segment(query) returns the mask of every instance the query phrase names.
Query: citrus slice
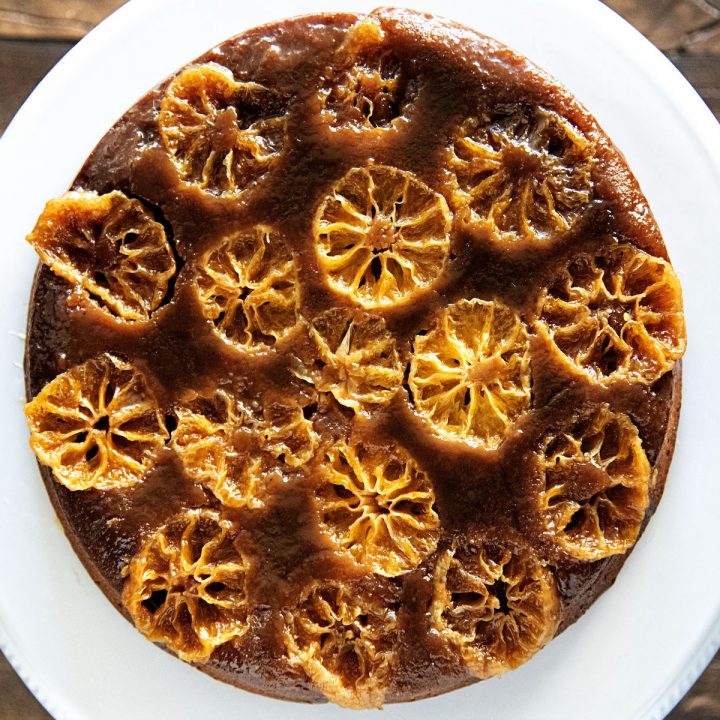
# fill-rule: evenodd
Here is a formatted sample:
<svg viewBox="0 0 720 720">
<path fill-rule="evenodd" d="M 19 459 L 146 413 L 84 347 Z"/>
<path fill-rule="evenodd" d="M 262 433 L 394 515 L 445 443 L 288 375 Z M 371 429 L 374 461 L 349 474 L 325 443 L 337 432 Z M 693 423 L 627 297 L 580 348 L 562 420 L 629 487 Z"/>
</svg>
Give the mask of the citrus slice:
<svg viewBox="0 0 720 720">
<path fill-rule="evenodd" d="M 419 334 L 415 337 L 408 379 L 408 385 L 415 408 L 443 436 L 492 449 L 499 445 L 513 423 L 529 405 L 531 397 L 531 384 L 528 337 L 523 323 L 515 313 L 499 301 L 459 300 L 450 305 L 439 314 L 432 329 L 426 334 Z"/>
<path fill-rule="evenodd" d="M 315 453 L 319 440 L 312 423 L 306 416 L 307 408 L 312 406 L 311 400 L 288 396 L 281 398 L 265 397 L 261 413 L 254 414 L 227 390 L 217 390 L 210 398 L 199 397 L 176 410 L 178 425 L 172 436 L 172 446 L 180 458 L 189 476 L 206 487 L 223 503 L 228 506 L 257 508 L 264 504 L 263 479 L 278 467 L 269 456 L 291 467 L 298 467 L 310 461 Z"/>
<path fill-rule="evenodd" d="M 589 414 L 576 419 L 564 431 L 545 437 L 541 451 L 544 486 L 540 496 L 540 509 L 547 531 L 568 554 L 583 560 L 593 560 L 626 552 L 636 542 L 649 502 L 648 487 L 651 469 L 636 428 L 628 416 L 610 411 L 605 405 Z"/>
<path fill-rule="evenodd" d="M 278 398 L 266 398 L 263 404 L 262 417 L 257 421 L 255 426 L 263 438 L 265 450 L 291 467 L 303 466 L 313 458 L 319 442 L 319 438 L 308 415 L 313 410 L 313 401 L 302 402 L 298 399 L 290 397 Z"/>
<path fill-rule="evenodd" d="M 569 361 L 573 367 L 594 380 L 605 383 L 618 379 L 651 383 L 670 370 L 684 353 L 686 340 L 680 284 L 672 266 L 664 260 L 625 244 L 620 244 L 593 254 L 581 253 L 569 261 L 549 289 L 543 292 L 538 303 L 536 326 L 539 332 L 551 341 Z"/>
<path fill-rule="evenodd" d="M 255 82 L 237 82 L 229 70 L 214 62 L 185 69 L 170 82 L 162 99 L 157 121 L 162 143 L 183 180 L 203 190 L 222 196 L 238 196 L 251 184 L 263 176 L 278 158 L 284 144 L 286 121 L 280 110 L 278 100 L 270 90 Z"/>
<path fill-rule="evenodd" d="M 435 549 L 439 538 L 440 522 L 434 506 L 435 498 L 433 487 L 428 476 L 408 453 L 395 444 L 377 449 L 360 443 L 341 442 L 328 450 L 322 472 L 322 482 L 317 492 L 322 526 L 341 549 L 347 551 L 357 561 L 379 574 L 392 577 L 413 569 Z"/>
<path fill-rule="evenodd" d="M 304 590 L 296 607 L 285 613 L 284 639 L 290 662 L 301 667 L 322 693 L 330 700 L 343 707 L 358 709 L 382 707 L 387 686 L 397 662 L 398 631 L 395 604 L 389 603 L 379 594 L 366 592 L 350 583 L 329 580 L 324 582 L 316 581 Z"/>
<path fill-rule="evenodd" d="M 34 399 L 26 405 L 25 412 L 31 432 L 30 445 L 40 462 L 50 467 L 56 480 L 70 490 L 85 490 L 91 488 L 101 490 L 124 489 L 139 483 L 151 468 L 158 453 L 163 447 L 168 434 L 156 401 L 142 373 L 130 364 L 113 355 L 105 353 L 72 368 L 48 383 Z"/>
<path fill-rule="evenodd" d="M 323 101 L 322 118 L 331 126 L 351 125 L 359 128 L 390 128 L 394 120 L 399 117 L 408 101 L 408 83 L 397 56 L 387 44 L 384 32 L 376 18 L 366 17 L 348 29 L 347 38 L 338 52 L 338 66 L 329 69 L 321 94 Z"/>
<path fill-rule="evenodd" d="M 250 564 L 238 548 L 232 523 L 221 518 L 218 513 L 207 509 L 194 509 L 179 513 L 149 537 L 125 569 L 125 582 L 121 599 L 137 628 L 153 642 L 161 642 L 186 662 L 205 663 L 218 646 L 246 634 L 249 626 L 249 612 L 245 578 Z"/>
<path fill-rule="evenodd" d="M 296 269 L 291 253 L 282 241 L 267 227 L 258 226 L 252 230 L 240 232 L 225 238 L 200 258 L 197 273 L 197 288 L 204 316 L 212 321 L 215 333 L 226 342 L 245 352 L 264 352 L 291 333 L 299 321 Z"/>
<path fill-rule="evenodd" d="M 189 477 L 207 488 L 225 505 L 233 507 L 261 507 L 263 502 L 260 486 L 264 470 L 257 442 L 253 436 L 251 419 L 248 412 L 232 394 L 224 390 L 217 390 L 210 398 L 201 397 L 176 409 L 177 427 L 172 435 L 171 446 L 180 458 Z"/>
<path fill-rule="evenodd" d="M 449 254 L 451 217 L 445 199 L 409 172 L 382 165 L 374 165 L 369 167 L 352 169 L 335 185 L 321 203 L 314 222 L 314 232 L 320 267 L 332 288 L 368 308 L 388 306 L 406 300 L 434 283 L 443 272 Z"/>
<path fill-rule="evenodd" d="M 593 196 L 592 167 L 593 145 L 576 127 L 555 112 L 539 107 L 522 106 L 487 121 L 471 117 L 459 130 L 453 146 L 451 168 L 456 179 L 455 206 L 470 208 L 472 220 L 490 226 L 502 240 L 544 242 L 569 229 L 585 210 Z"/>
<path fill-rule="evenodd" d="M 152 214 L 140 201 L 128 198 L 118 190 L 104 195 L 88 192 L 71 192 L 49 201 L 28 238 L 43 262 L 56 274 L 82 290 L 104 310 L 126 321 L 147 321 L 165 298 L 176 269 L 175 259 L 162 224 L 156 222 Z"/>
<path fill-rule="evenodd" d="M 441 555 L 435 567 L 431 613 L 432 627 L 453 647 L 457 649 L 472 673 L 482 679 L 501 674 L 526 662 L 554 636 L 559 623 L 560 605 L 554 577 L 529 550 L 501 546 L 481 539 L 463 546 L 454 546 Z"/>
<path fill-rule="evenodd" d="M 317 349 L 317 359 L 309 370 L 309 377 L 319 391 L 332 393 L 338 402 L 358 412 L 368 411 L 386 405 L 401 385 L 403 373 L 393 337 L 382 318 L 368 315 L 356 315 L 343 309 L 335 308 L 320 315 L 311 323 L 310 334 Z"/>
</svg>

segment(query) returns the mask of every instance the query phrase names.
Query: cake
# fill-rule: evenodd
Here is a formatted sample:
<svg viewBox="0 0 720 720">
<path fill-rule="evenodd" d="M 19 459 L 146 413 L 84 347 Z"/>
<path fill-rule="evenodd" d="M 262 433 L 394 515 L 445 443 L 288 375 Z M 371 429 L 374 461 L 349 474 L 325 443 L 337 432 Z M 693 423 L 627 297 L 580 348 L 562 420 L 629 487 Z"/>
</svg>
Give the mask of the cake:
<svg viewBox="0 0 720 720">
<path fill-rule="evenodd" d="M 66 194 L 49 201 L 28 238 L 41 259 L 30 300 L 25 364 L 30 438 L 50 498 L 76 552 L 109 600 L 151 641 L 220 680 L 280 699 L 367 708 L 436 695 L 517 668 L 580 617 L 615 578 L 660 501 L 673 451 L 680 403 L 680 361 L 686 342 L 680 285 L 647 202 L 622 156 L 589 113 L 556 81 L 502 44 L 454 23 L 407 10 L 381 9 L 367 15 L 319 14 L 256 28 L 224 42 L 152 89 L 102 138 Z"/>
</svg>

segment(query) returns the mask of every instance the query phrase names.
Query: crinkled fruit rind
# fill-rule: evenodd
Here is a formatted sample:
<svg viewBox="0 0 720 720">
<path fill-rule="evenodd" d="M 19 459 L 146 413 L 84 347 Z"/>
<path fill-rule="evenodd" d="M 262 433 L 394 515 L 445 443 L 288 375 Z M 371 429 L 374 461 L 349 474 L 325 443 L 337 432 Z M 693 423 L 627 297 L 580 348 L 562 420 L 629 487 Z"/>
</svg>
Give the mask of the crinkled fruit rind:
<svg viewBox="0 0 720 720">
<path fill-rule="evenodd" d="M 336 183 L 320 205 L 314 223 L 314 233 L 320 267 L 332 288 L 368 308 L 384 307 L 407 300 L 421 290 L 429 287 L 442 275 L 449 254 L 451 215 L 445 199 L 408 171 L 382 165 L 372 165 L 365 168 L 354 168 Z"/>
<path fill-rule="evenodd" d="M 440 435 L 492 449 L 501 443 L 512 425 L 531 402 L 531 380 L 528 336 L 524 324 L 512 310 L 500 302 L 473 299 L 455 302 L 440 312 L 432 329 L 415 337 L 408 379 L 408 385 L 416 409 Z"/>
<path fill-rule="evenodd" d="M 401 117 L 408 100 L 407 81 L 400 62 L 386 41 L 384 33 L 377 19 L 369 17 L 363 19 L 348 30 L 346 39 L 338 52 L 339 70 L 332 71 L 321 89 L 323 104 L 322 116 L 328 124 L 341 127 L 347 125 L 361 129 L 390 129 L 397 118 Z"/>
<path fill-rule="evenodd" d="M 310 331 L 317 353 L 317 360 L 304 371 L 318 391 L 332 393 L 338 402 L 358 412 L 366 412 L 386 405 L 397 391 L 402 383 L 403 370 L 397 352 L 395 340 L 381 317 L 354 313 L 336 307 L 320 315 L 311 322 Z"/>
<path fill-rule="evenodd" d="M 77 191 L 49 201 L 28 238 L 43 262 L 56 274 L 82 290 L 109 313 L 127 321 L 147 321 L 164 300 L 176 270 L 174 255 L 166 237 L 165 229 L 141 203 L 117 191 L 102 195 Z"/>
<path fill-rule="evenodd" d="M 280 155 L 285 140 L 286 120 L 278 106 L 278 100 L 270 90 L 255 82 L 237 82 L 229 70 L 214 62 L 184 69 L 169 84 L 162 99 L 157 121 L 162 142 L 183 180 L 201 189 L 221 196 L 236 197 L 267 172 Z"/>
<path fill-rule="evenodd" d="M 359 709 L 381 707 L 386 693 L 386 689 L 397 663 L 398 626 L 395 608 L 388 604 L 387 599 L 355 588 L 351 583 L 328 580 L 315 582 L 305 589 L 296 607 L 285 612 L 284 640 L 290 662 L 301 667 L 316 686 L 328 699 L 344 707 Z"/>
<path fill-rule="evenodd" d="M 264 503 L 261 488 L 263 464 L 257 443 L 253 435 L 248 411 L 232 394 L 224 390 L 218 390 L 211 398 L 200 398 L 176 409 L 177 427 L 172 434 L 171 446 L 180 458 L 189 477 L 207 488 L 224 504 L 233 507 L 259 507 Z"/>
<path fill-rule="evenodd" d="M 177 426 L 172 435 L 171 446 L 180 458 L 188 476 L 208 489 L 224 504 L 233 507 L 262 507 L 265 502 L 264 479 L 278 468 L 273 458 L 291 467 L 301 466 L 313 458 L 319 440 L 311 421 L 304 416 L 302 401 L 291 396 L 266 400 L 261 415 L 255 414 L 228 390 L 219 389 L 210 397 L 199 397 L 176 408 Z"/>
<path fill-rule="evenodd" d="M 560 605 L 554 577 L 529 550 L 506 546 L 480 539 L 461 546 L 453 546 L 440 555 L 435 566 L 431 620 L 433 628 L 454 648 L 458 650 L 471 672 L 482 680 L 517 667 L 527 661 L 555 635 L 560 618 Z"/>
<path fill-rule="evenodd" d="M 321 473 L 322 481 L 317 491 L 321 522 L 339 548 L 350 553 L 355 560 L 379 574 L 392 577 L 413 569 L 436 549 L 440 531 L 440 521 L 434 506 L 435 498 L 433 487 L 428 475 L 407 452 L 397 445 L 379 448 L 360 443 L 337 443 L 326 452 Z"/>
<path fill-rule="evenodd" d="M 633 546 L 639 534 L 649 502 L 648 487 L 651 469 L 636 428 L 627 415 L 610 411 L 605 405 L 587 415 L 580 416 L 563 431 L 547 436 L 542 443 L 542 474 L 544 485 L 540 495 L 540 509 L 547 532 L 568 554 L 583 560 L 594 560 L 625 552 Z"/>
<path fill-rule="evenodd" d="M 262 416 L 255 421 L 255 426 L 262 436 L 265 449 L 275 457 L 292 467 L 299 467 L 309 462 L 314 456 L 319 443 L 319 438 L 310 419 L 305 416 L 306 409 L 312 404 L 312 400 L 304 402 L 289 396 L 282 398 L 266 398 L 263 404 Z"/>
<path fill-rule="evenodd" d="M 685 351 L 686 335 L 680 283 L 671 265 L 663 259 L 648 254 L 630 245 L 617 244 L 593 254 L 581 253 L 570 260 L 547 290 L 541 294 L 537 308 L 537 329 L 557 347 L 575 369 L 603 384 L 622 378 L 634 382 L 651 383 L 670 370 Z"/>
<path fill-rule="evenodd" d="M 168 434 L 156 401 L 141 371 L 116 356 L 105 353 L 72 368 L 49 382 L 33 400 L 26 405 L 25 411 L 31 432 L 30 445 L 40 461 L 51 468 L 54 478 L 70 490 L 85 490 L 91 488 L 101 490 L 124 489 L 139 483 L 152 467 L 158 453 L 163 447 Z"/>
<path fill-rule="evenodd" d="M 244 635 L 248 629 L 250 616 L 246 586 L 249 563 L 238 547 L 232 523 L 221 518 L 218 513 L 207 509 L 184 510 L 164 526 L 152 533 L 125 569 L 126 578 L 121 599 L 137 627 L 152 641 L 162 643 L 187 662 L 205 663 L 219 645 Z"/>
<path fill-rule="evenodd" d="M 568 121 L 553 111 L 540 107 L 519 106 L 489 120 L 474 118 L 467 120 L 458 130 L 451 157 L 451 168 L 456 181 L 453 202 L 456 209 L 466 207 L 470 209 L 471 220 L 488 225 L 502 240 L 515 241 L 545 242 L 568 230 L 586 209 L 593 196 L 592 166 L 593 143 Z"/>
<path fill-rule="evenodd" d="M 250 230 L 238 232 L 226 238 L 205 253 L 198 262 L 197 289 L 204 316 L 212 321 L 215 333 L 226 342 L 245 352 L 262 352 L 267 350 L 292 332 L 299 322 L 297 274 L 294 261 L 288 247 L 266 226 L 258 226 Z"/>
</svg>

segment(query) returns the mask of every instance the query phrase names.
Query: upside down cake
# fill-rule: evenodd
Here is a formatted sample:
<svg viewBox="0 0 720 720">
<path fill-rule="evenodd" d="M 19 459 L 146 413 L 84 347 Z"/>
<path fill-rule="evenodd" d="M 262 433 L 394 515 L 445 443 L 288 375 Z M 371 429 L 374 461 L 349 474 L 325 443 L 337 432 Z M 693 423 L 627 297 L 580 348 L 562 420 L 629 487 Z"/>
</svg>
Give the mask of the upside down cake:
<svg viewBox="0 0 720 720">
<path fill-rule="evenodd" d="M 517 668 L 581 615 L 615 577 L 660 500 L 672 452 L 680 400 L 680 358 L 686 345 L 681 290 L 652 214 L 624 160 L 590 115 L 555 81 L 501 44 L 455 24 L 409 11 L 383 9 L 363 17 L 347 14 L 309 16 L 251 30 L 210 51 L 146 94 L 101 140 L 67 193 L 49 202 L 28 239 L 41 258 L 30 309 L 26 362 L 30 439 L 53 503 L 79 556 L 107 596 L 147 638 L 219 679 L 274 697 L 363 708 L 434 695 Z"/>
</svg>

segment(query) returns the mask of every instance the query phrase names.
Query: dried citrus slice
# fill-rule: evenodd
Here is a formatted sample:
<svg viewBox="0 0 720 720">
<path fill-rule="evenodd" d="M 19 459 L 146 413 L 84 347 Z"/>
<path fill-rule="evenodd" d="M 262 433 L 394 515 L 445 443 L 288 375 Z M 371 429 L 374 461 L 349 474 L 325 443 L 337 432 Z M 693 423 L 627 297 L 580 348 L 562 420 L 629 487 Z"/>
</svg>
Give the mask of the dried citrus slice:
<svg viewBox="0 0 720 720">
<path fill-rule="evenodd" d="M 177 427 L 172 436 L 171 446 L 179 456 L 188 475 L 211 491 L 223 504 L 233 507 L 260 507 L 263 503 L 260 485 L 264 473 L 263 462 L 257 442 L 254 437 L 249 413 L 231 393 L 224 390 L 217 390 L 210 398 L 201 397 L 176 409 Z"/>
<path fill-rule="evenodd" d="M 310 334 L 316 345 L 318 358 L 309 370 L 308 378 L 320 392 L 332 392 L 338 402 L 359 412 L 371 410 L 388 403 L 400 386 L 403 374 L 394 339 L 382 318 L 368 315 L 356 315 L 343 309 L 335 308 L 320 315 L 311 323 Z"/>
<path fill-rule="evenodd" d="M 267 171 L 279 156 L 284 142 L 286 121 L 280 110 L 278 101 L 271 91 L 256 82 L 236 82 L 229 70 L 214 62 L 185 69 L 170 82 L 161 102 L 158 123 L 161 140 L 183 180 L 204 190 L 224 196 L 237 196 Z"/>
<path fill-rule="evenodd" d="M 337 67 L 329 68 L 321 94 L 323 101 L 322 116 L 328 124 L 334 126 L 348 125 L 363 128 L 390 128 L 394 120 L 401 116 L 403 108 L 408 102 L 408 82 L 397 57 L 388 45 L 383 31 L 377 18 L 366 17 L 350 28 L 346 40 L 339 50 Z"/>
<path fill-rule="evenodd" d="M 88 192 L 71 192 L 49 201 L 28 238 L 43 262 L 57 275 L 79 287 L 101 307 L 116 316 L 129 321 L 145 321 L 158 308 L 167 294 L 176 266 L 173 252 L 167 240 L 164 228 L 138 200 L 128 198 L 118 190 L 104 195 Z"/>
<path fill-rule="evenodd" d="M 225 238 L 201 257 L 198 264 L 197 287 L 204 316 L 213 322 L 215 333 L 226 342 L 245 352 L 263 352 L 288 335 L 298 323 L 298 294 L 295 265 L 289 249 L 266 226 L 258 226 L 252 230 L 237 233 Z"/>
<path fill-rule="evenodd" d="M 302 402 L 292 397 L 272 398 L 265 397 L 263 405 L 262 416 L 256 424 L 256 428 L 261 434 L 264 441 L 264 449 L 280 460 L 293 467 L 303 466 L 313 458 L 319 442 L 319 438 L 308 415 L 313 408 L 312 401 Z"/>
<path fill-rule="evenodd" d="M 440 435 L 493 449 L 501 443 L 509 427 L 530 404 L 531 386 L 528 337 L 523 323 L 515 313 L 499 301 L 459 300 L 446 308 L 437 317 L 434 327 L 426 334 L 418 334 L 414 341 L 408 384 L 415 407 L 420 414 L 428 420 Z"/>
<path fill-rule="evenodd" d="M 453 148 L 451 167 L 456 179 L 455 206 L 470 208 L 472 220 L 489 225 L 503 240 L 547 241 L 555 234 L 568 230 L 584 211 L 592 198 L 593 185 L 591 176 L 593 145 L 576 127 L 555 112 L 539 107 L 521 106 L 485 122 L 473 117 L 459 129 Z"/>
<path fill-rule="evenodd" d="M 582 253 L 570 260 L 548 290 L 544 291 L 539 300 L 536 326 L 540 333 L 551 340 L 576 369 L 601 382 L 623 379 L 650 383 L 671 369 L 684 352 L 686 341 L 680 284 L 672 266 L 663 259 L 652 256 L 629 245 L 619 244 L 594 254 Z"/>
<path fill-rule="evenodd" d="M 382 165 L 374 165 L 369 167 L 352 169 L 332 188 L 319 207 L 314 223 L 314 231 L 320 267 L 334 289 L 368 308 L 386 306 L 408 299 L 419 290 L 429 287 L 443 272 L 449 254 L 451 217 L 445 199 L 409 172 Z"/>
<path fill-rule="evenodd" d="M 436 548 L 439 536 L 440 521 L 434 506 L 435 496 L 430 479 L 409 454 L 394 443 L 377 449 L 361 443 L 341 442 L 328 450 L 322 472 L 322 482 L 317 492 L 321 522 L 337 545 L 351 554 L 355 560 L 379 574 L 392 577 L 413 569 Z"/>
<path fill-rule="evenodd" d="M 628 416 L 612 412 L 605 406 L 587 415 L 578 418 L 563 431 L 546 437 L 542 444 L 542 471 L 544 486 L 540 496 L 540 510 L 547 530 L 557 543 L 569 554 L 580 559 L 593 560 L 625 552 L 636 542 L 649 502 L 648 489 L 650 466 L 636 428 Z"/>
<path fill-rule="evenodd" d="M 471 672 L 480 678 L 487 678 L 517 667 L 527 661 L 553 637 L 558 627 L 560 607 L 555 581 L 552 575 L 529 550 L 501 546 L 489 541 L 478 540 L 459 547 L 452 547 L 441 555 L 435 567 L 431 616 L 433 629 L 460 653 Z"/>
<path fill-rule="evenodd" d="M 389 681 L 397 662 L 398 631 L 396 613 L 397 602 L 389 602 L 380 594 L 367 592 L 349 583 L 329 580 L 315 582 L 304 590 L 296 607 L 285 612 L 284 639 L 290 662 L 303 668 L 309 677 L 328 699 L 344 707 L 362 709 L 382 706 Z"/>
<path fill-rule="evenodd" d="M 249 626 L 249 611 L 245 579 L 250 564 L 238 548 L 232 523 L 221 518 L 218 513 L 207 509 L 180 512 L 149 537 L 124 571 L 126 577 L 122 600 L 137 628 L 152 641 L 163 643 L 186 662 L 205 663 L 217 647 L 245 634 Z"/>
<path fill-rule="evenodd" d="M 40 461 L 50 467 L 56 480 L 71 490 L 99 489 L 104 490 L 127 488 L 141 481 L 163 447 L 168 434 L 156 401 L 142 373 L 124 360 L 106 353 L 98 356 L 56 377 L 26 406 L 25 412 L 31 432 L 30 445 Z"/>
</svg>

